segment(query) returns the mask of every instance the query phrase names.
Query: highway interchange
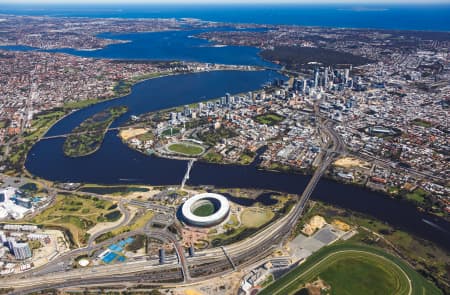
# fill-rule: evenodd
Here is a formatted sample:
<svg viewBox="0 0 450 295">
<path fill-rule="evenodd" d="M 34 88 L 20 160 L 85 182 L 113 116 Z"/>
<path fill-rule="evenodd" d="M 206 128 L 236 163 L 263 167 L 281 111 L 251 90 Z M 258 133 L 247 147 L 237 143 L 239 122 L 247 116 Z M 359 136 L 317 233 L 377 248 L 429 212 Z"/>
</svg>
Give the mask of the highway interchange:
<svg viewBox="0 0 450 295">
<path fill-rule="evenodd" d="M 158 230 L 146 226 L 142 229 L 125 233 L 117 236 L 112 239 L 93 245 L 93 241 L 99 234 L 90 240 L 87 247 L 74 250 L 57 258 L 46 266 L 25 273 L 0 280 L 2 288 L 15 290 L 9 294 L 22 294 L 45 289 L 79 286 L 116 284 L 121 283 L 143 283 L 161 285 L 171 285 L 195 283 L 231 272 L 266 258 L 272 251 L 286 239 L 303 212 L 312 193 L 321 177 L 337 155 L 345 152 L 344 144 L 334 130 L 332 121 L 324 120 L 319 129 L 328 140 L 322 150 L 318 166 L 300 198 L 288 214 L 274 222 L 249 238 L 224 247 L 212 248 L 196 252 L 194 256 L 186 257 L 185 252 L 175 235 L 164 229 Z M 177 259 L 170 260 L 165 264 L 161 264 L 155 259 L 149 259 L 125 262 L 120 265 L 104 265 L 80 269 L 72 269 L 70 266 L 73 259 L 81 255 L 90 253 L 116 241 L 137 234 L 143 234 L 156 239 L 172 243 L 176 252 Z M 119 224 L 124 224 L 129 221 L 129 214 L 121 200 L 119 207 L 126 218 Z M 148 207 L 152 204 L 139 204 Z"/>
</svg>

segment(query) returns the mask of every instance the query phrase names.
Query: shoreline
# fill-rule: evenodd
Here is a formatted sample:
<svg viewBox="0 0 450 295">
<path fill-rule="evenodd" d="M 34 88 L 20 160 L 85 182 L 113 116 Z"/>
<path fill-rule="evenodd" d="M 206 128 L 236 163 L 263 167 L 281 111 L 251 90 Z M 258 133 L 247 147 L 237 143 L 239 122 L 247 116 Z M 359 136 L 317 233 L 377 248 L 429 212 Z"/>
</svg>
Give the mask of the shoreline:
<svg viewBox="0 0 450 295">
<path fill-rule="evenodd" d="M 121 140 L 124 145 L 131 149 L 149 157 L 153 156 L 159 158 L 172 160 L 185 161 L 193 160 L 197 162 L 222 166 L 254 166 L 254 168 L 261 171 L 279 173 L 289 175 L 293 175 L 312 176 L 315 169 L 305 170 L 297 170 L 295 169 L 288 171 L 277 169 L 269 169 L 253 163 L 259 159 L 255 158 L 250 164 L 241 164 L 238 162 L 213 162 L 205 160 L 203 157 L 187 157 L 172 155 L 166 155 L 155 152 L 149 154 L 144 151 L 134 148 L 129 145 L 117 134 L 117 135 Z M 339 184 L 347 185 L 355 187 L 359 187 L 365 190 L 376 193 L 394 200 L 400 201 L 410 205 L 414 205 L 418 211 L 423 212 L 437 218 L 441 219 L 445 221 L 449 221 L 447 218 L 428 211 L 415 203 L 414 201 L 396 195 L 383 190 L 378 190 L 372 187 L 369 187 L 363 184 L 348 182 L 332 176 L 327 173 L 323 175 L 323 179 L 327 179 Z"/>
<path fill-rule="evenodd" d="M 104 183 L 102 184 L 111 185 L 113 184 L 110 182 L 98 181 L 99 184 Z M 138 184 L 140 183 L 145 184 L 145 181 L 139 180 L 139 183 L 135 183 Z M 130 183 L 119 183 L 123 185 L 127 185 Z M 282 172 L 283 174 L 287 174 L 287 175 L 291 173 Z M 118 183 L 117 181 L 119 180 L 115 180 L 116 184 Z M 382 195 L 383 194 L 376 193 L 380 195 L 381 197 Z M 414 210 L 418 212 L 418 209 L 417 211 L 415 207 Z M 216 185 L 219 187 L 222 185 Z M 63 182 L 66 180 L 62 180 Z M 254 186 L 252 187 L 256 187 L 258 186 Z M 391 199 L 393 198 L 388 198 Z M 362 212 L 364 212 L 363 210 Z"/>
<path fill-rule="evenodd" d="M 96 100 L 79 109 L 74 109 L 59 119 L 42 135 L 45 136 L 48 131 L 52 129 L 54 125 L 66 117 L 78 111 L 96 104 L 112 100 L 121 98 L 130 94 L 132 91 L 133 86 L 148 80 L 170 76 L 213 71 L 225 71 L 229 70 L 244 71 L 254 71 L 254 69 L 247 70 L 238 68 L 236 69 L 218 69 L 176 73 L 164 73 L 151 77 L 136 80 L 127 87 L 127 93 L 122 95 L 116 95 L 108 99 Z M 117 135 L 126 146 L 131 149 L 147 156 L 153 156 L 165 159 L 187 161 L 195 159 L 197 161 L 207 164 L 233 166 L 250 166 L 254 162 L 247 164 L 241 164 L 237 162 L 227 163 L 229 162 L 211 162 L 202 158 L 194 157 L 190 157 L 179 155 L 163 155 L 156 152 L 150 155 L 144 151 L 131 147 L 123 141 L 118 132 Z M 375 192 L 388 197 L 392 199 L 396 199 L 416 206 L 417 210 L 425 212 L 443 220 L 447 220 L 447 219 L 432 212 L 428 212 L 412 201 L 402 198 L 398 198 L 386 191 L 373 189 L 364 185 L 349 183 L 325 174 L 325 178 L 330 179 L 337 183 L 359 187 L 361 187 L 370 191 Z M 294 170 L 286 171 L 278 169 L 268 169 L 258 165 L 254 167 L 256 169 L 264 171 L 280 173 L 289 175 L 290 174 L 295 174 L 307 176 L 312 174 L 307 172 Z M 37 177 L 27 170 L 24 163 L 23 168 L 23 172 L 27 175 Z M 102 144 L 96 150 L 82 156 L 87 156 L 93 154 L 101 148 Z M 166 109 L 162 109 L 154 112 L 163 112 L 169 110 L 170 108 Z M 201 102 L 216 100 L 219 98 L 213 98 Z M 265 69 L 258 69 L 255 71 L 260 71 Z M 104 135 L 109 131 L 107 130 Z M 229 65 L 223 65 L 226 67 Z M 73 158 L 78 158 L 76 157 L 70 157 Z"/>
<path fill-rule="evenodd" d="M 66 142 L 69 138 L 72 135 L 77 136 L 75 135 L 88 134 L 91 132 L 95 133 L 96 131 L 97 130 L 85 132 L 82 132 L 74 133 L 66 137 L 65 143 L 63 145 L 63 152 L 65 156 L 72 157 L 74 158 L 87 156 L 92 154 L 99 150 L 103 144 L 106 134 L 109 130 L 110 127 L 114 121 L 123 115 L 127 112 L 128 112 L 128 107 L 125 106 L 125 111 L 121 114 L 116 117 L 113 116 L 115 115 L 108 114 L 112 116 L 112 120 L 111 118 L 110 121 L 101 132 L 101 139 L 99 143 L 93 150 L 83 154 L 69 155 L 66 150 L 65 147 Z M 92 117 L 91 117 L 82 122 L 82 124 L 88 120 L 92 119 Z M 106 110 L 108 110 L 110 113 L 111 109 L 110 108 Z M 80 124 L 78 127 L 82 126 Z"/>
</svg>

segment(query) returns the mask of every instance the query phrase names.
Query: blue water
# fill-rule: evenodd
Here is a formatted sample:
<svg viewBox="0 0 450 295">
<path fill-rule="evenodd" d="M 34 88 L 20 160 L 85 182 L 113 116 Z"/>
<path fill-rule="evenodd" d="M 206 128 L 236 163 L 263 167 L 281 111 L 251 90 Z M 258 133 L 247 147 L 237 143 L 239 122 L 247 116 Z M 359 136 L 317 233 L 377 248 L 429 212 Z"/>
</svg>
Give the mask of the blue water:
<svg viewBox="0 0 450 295">
<path fill-rule="evenodd" d="M 143 18 L 179 18 L 188 17 L 214 21 L 241 23 L 280 24 L 315 26 L 394 29 L 423 30 L 450 31 L 450 2 L 441 4 L 414 4 L 410 5 L 388 4 L 355 4 L 311 5 L 300 4 L 268 5 L 225 5 L 221 4 L 205 5 L 121 5 L 39 5 L 34 4 L 20 5 L 0 5 L 0 13 L 27 15 L 38 15 L 61 16 Z"/>
<path fill-rule="evenodd" d="M 26 159 L 26 168 L 34 175 L 53 181 L 116 184 L 144 183 L 154 185 L 179 185 L 187 168 L 187 161 L 174 160 L 145 155 L 129 148 L 122 142 L 114 130 L 106 134 L 104 142 L 98 151 L 85 157 L 73 158 L 65 157 L 62 148 L 65 139 L 60 138 L 41 141 L 34 145 Z M 126 104 L 129 108 L 129 113 L 115 121 L 115 125 L 128 118 L 130 114 L 135 114 L 182 104 L 186 104 L 220 95 L 227 91 L 234 93 L 254 89 L 268 80 L 281 77 L 276 73 L 269 71 L 251 72 L 222 71 L 180 75 L 148 80 L 134 86 L 131 94 L 124 97 L 88 107 L 72 114 L 58 123 L 48 133 L 55 134 L 69 131 L 87 117 L 110 106 Z M 450 224 L 444 220 L 418 211 L 413 204 L 402 202 L 356 186 L 333 182 L 328 180 L 321 180 L 315 190 L 312 197 L 335 205 L 371 215 L 394 226 L 435 242 L 445 248 L 450 250 L 450 235 L 422 221 L 427 219 L 442 228 L 450 228 Z M 196 162 L 192 168 L 188 184 L 193 186 L 204 185 L 212 185 L 218 187 L 260 188 L 298 194 L 302 193 L 311 176 L 281 173 L 259 170 L 254 166 L 222 165 Z"/>
<path fill-rule="evenodd" d="M 233 94 L 250 91 L 257 89 L 261 89 L 263 84 L 285 77 L 274 71 L 213 71 L 209 72 L 168 76 L 161 78 L 148 80 L 134 85 L 130 94 L 120 98 L 99 103 L 80 110 L 75 112 L 56 123 L 45 135 L 50 136 L 65 134 L 70 132 L 83 121 L 108 107 L 124 105 L 128 107 L 127 113 L 115 120 L 111 127 L 115 127 L 119 126 L 129 119 L 133 115 L 139 115 L 153 111 L 202 101 L 222 96 L 227 92 Z M 71 158 L 67 158 L 68 161 L 76 162 Z"/>
<path fill-rule="evenodd" d="M 19 45 L 7 46 L 0 46 L 0 49 L 16 51 L 29 51 L 33 50 L 40 51 L 65 53 L 85 57 L 116 59 L 147 60 L 177 60 L 212 63 L 250 65 L 275 67 L 277 66 L 260 58 L 258 54 L 260 49 L 254 47 L 242 46 L 236 46 L 214 47 L 214 44 L 206 40 L 192 37 L 192 36 L 208 30 L 188 30 L 186 31 L 173 31 L 142 33 L 131 33 L 125 34 L 103 33 L 98 36 L 104 38 L 131 41 L 127 43 L 112 44 L 101 49 L 89 51 L 67 48 L 48 50 Z M 223 31 L 228 28 L 222 28 Z"/>
<path fill-rule="evenodd" d="M 112 39 L 127 40 L 132 41 L 128 43 L 114 44 L 101 49 L 92 51 L 82 51 L 71 49 L 64 49 L 50 50 L 56 52 L 62 52 L 85 57 L 122 59 L 172 60 L 195 61 L 200 62 L 230 64 L 273 66 L 273 64 L 265 61 L 258 56 L 259 49 L 253 47 L 239 46 L 213 47 L 213 44 L 204 39 L 194 38 L 192 36 L 207 30 L 190 30 L 188 31 L 178 31 L 143 33 L 119 34 L 101 34 L 100 37 Z"/>
<path fill-rule="evenodd" d="M 388 28 L 393 29 L 449 30 L 450 5 L 432 6 L 384 6 L 387 10 L 352 9 L 348 6 L 191 6 L 187 7 L 173 6 L 92 6 L 39 6 L 40 11 L 31 6 L 14 6 L 0 5 L 0 13 L 64 16 L 109 17 L 193 17 L 209 20 L 232 22 L 278 23 L 322 26 Z M 143 183 L 156 185 L 179 184 L 184 175 L 187 165 L 186 161 L 171 160 L 144 155 L 127 147 L 117 136 L 117 132 L 108 132 L 101 148 L 95 153 L 86 157 L 74 158 L 65 157 L 62 150 L 64 139 L 43 140 L 34 145 L 27 158 L 26 167 L 32 174 L 55 181 L 117 184 L 122 183 Z M 126 104 L 129 108 L 128 113 L 116 120 L 113 126 L 119 125 L 131 115 L 194 102 L 220 96 L 227 92 L 243 92 L 259 88 L 263 83 L 280 76 L 272 71 L 249 72 L 221 71 L 207 73 L 182 75 L 150 80 L 135 85 L 131 94 L 122 98 L 97 104 L 73 113 L 50 129 L 48 135 L 66 133 L 90 116 L 110 106 Z M 173 59 L 222 63 L 251 64 L 265 64 L 257 55 L 258 50 L 250 47 L 232 47 L 216 48 L 207 42 L 189 37 L 194 31 L 116 35 L 107 34 L 102 36 L 131 40 L 131 43 L 110 46 L 96 51 L 78 51 L 70 49 L 55 50 L 83 56 L 127 59 Z M 321 180 L 313 194 L 313 198 L 374 216 L 395 226 L 431 240 L 450 250 L 450 235 L 442 232 L 422 221 L 431 220 L 443 228 L 449 228 L 448 222 L 417 211 L 415 207 L 359 187 Z M 301 175 L 277 173 L 259 170 L 252 166 L 219 165 L 197 162 L 192 169 L 188 185 L 204 184 L 223 187 L 261 188 L 301 194 L 310 177 Z M 12 47 L 11 50 L 34 50 L 26 47 Z"/>
</svg>

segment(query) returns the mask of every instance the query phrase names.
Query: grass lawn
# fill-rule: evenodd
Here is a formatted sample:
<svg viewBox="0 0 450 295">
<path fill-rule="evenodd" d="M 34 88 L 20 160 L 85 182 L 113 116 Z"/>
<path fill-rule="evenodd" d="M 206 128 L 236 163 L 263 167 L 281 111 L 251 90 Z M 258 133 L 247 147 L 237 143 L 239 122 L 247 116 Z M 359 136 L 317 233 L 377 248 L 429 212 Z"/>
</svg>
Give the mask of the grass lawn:
<svg viewBox="0 0 450 295">
<path fill-rule="evenodd" d="M 240 156 L 239 160 L 239 164 L 243 165 L 247 165 L 252 163 L 256 155 L 256 153 L 248 150 L 245 150 Z"/>
<path fill-rule="evenodd" d="M 235 227 L 239 225 L 239 221 L 236 215 L 234 214 L 230 214 L 229 219 L 225 226 L 226 227 Z"/>
<path fill-rule="evenodd" d="M 97 194 L 108 195 L 116 195 L 121 196 L 136 192 L 148 192 L 149 190 L 148 188 L 135 186 L 110 186 L 90 185 L 84 185 L 83 187 L 79 189 L 79 191 Z"/>
<path fill-rule="evenodd" d="M 427 128 L 433 127 L 431 126 L 433 125 L 429 122 L 425 120 L 417 118 L 410 122 L 415 125 L 420 126 Z"/>
<path fill-rule="evenodd" d="M 271 126 L 275 125 L 279 123 L 284 120 L 284 117 L 274 113 L 268 113 L 260 115 L 259 115 L 254 118 L 255 121 L 261 124 L 265 124 Z"/>
<path fill-rule="evenodd" d="M 273 275 L 269 275 L 260 285 L 262 286 L 260 287 L 265 287 L 274 281 L 274 279 Z"/>
<path fill-rule="evenodd" d="M 10 152 L 5 162 L 7 167 L 6 171 L 10 174 L 16 174 L 22 172 L 23 164 L 25 162 L 26 156 L 28 152 L 39 137 L 40 137 L 60 118 L 65 114 L 61 111 L 50 111 L 35 115 L 31 127 L 25 130 L 21 139 L 10 147 Z"/>
<path fill-rule="evenodd" d="M 168 150 L 179 154 L 193 156 L 201 154 L 204 150 L 201 146 L 192 144 L 182 143 L 175 143 L 168 146 Z"/>
<path fill-rule="evenodd" d="M 180 131 L 180 129 L 176 128 L 169 128 L 165 130 L 160 134 L 163 136 L 170 136 L 178 134 Z"/>
<path fill-rule="evenodd" d="M 204 216 L 208 216 L 213 214 L 215 210 L 214 205 L 211 203 L 206 203 L 196 208 L 193 212 L 194 215 L 204 217 Z"/>
<path fill-rule="evenodd" d="M 138 216 L 133 219 L 128 225 L 117 228 L 112 231 L 111 231 L 104 233 L 96 238 L 94 242 L 99 243 L 112 238 L 123 233 L 133 231 L 144 227 L 147 222 L 150 221 L 154 214 L 152 211 L 146 211 L 145 213 Z"/>
<path fill-rule="evenodd" d="M 209 146 L 213 146 L 217 143 L 224 139 L 234 137 L 238 135 L 235 131 L 236 130 L 229 128 L 222 127 L 213 130 L 211 129 L 205 132 L 198 133 L 198 138 L 207 145 Z"/>
<path fill-rule="evenodd" d="M 256 228 L 261 226 L 265 224 L 271 220 L 274 216 L 274 214 L 271 210 L 258 208 L 245 208 L 241 215 L 241 221 L 244 226 L 251 228 Z"/>
<path fill-rule="evenodd" d="M 107 221 L 109 213 L 118 211 L 111 208 L 113 207 L 113 202 L 102 200 L 88 196 L 66 195 L 57 195 L 55 204 L 33 218 L 29 221 L 36 224 L 41 224 L 45 226 L 52 226 L 66 228 L 71 234 L 75 245 L 79 247 L 83 245 L 86 241 L 86 232 L 100 221 Z M 120 211 L 111 218 L 112 219 L 119 217 Z"/>
<path fill-rule="evenodd" d="M 0 120 L 0 128 L 6 128 L 8 123 L 8 121 L 6 120 Z"/>
<path fill-rule="evenodd" d="M 423 271 L 429 275 L 440 281 L 446 280 L 448 273 L 447 269 L 450 259 L 447 252 L 429 241 L 425 241 L 406 232 L 395 228 L 385 223 L 367 216 L 350 211 L 335 207 L 319 202 L 315 202 L 315 206 L 307 212 L 303 219 L 307 219 L 315 215 L 322 215 L 329 223 L 337 219 L 353 226 L 359 225 L 379 234 L 383 235 L 383 237 L 397 248 L 415 268 Z M 373 243 L 374 236 L 368 232 L 360 228 L 358 234 L 354 236 L 351 240 L 357 243 Z M 382 241 L 378 241 L 375 245 L 389 249 L 391 248 Z M 300 222 L 295 231 L 298 232 L 302 225 Z"/>
<path fill-rule="evenodd" d="M 420 188 L 418 188 L 411 193 L 407 193 L 405 196 L 408 200 L 412 200 L 417 202 L 418 203 L 424 203 L 425 197 L 426 197 L 428 193 L 422 189 Z"/>
<path fill-rule="evenodd" d="M 121 227 L 118 228 L 112 231 L 113 236 L 115 236 L 125 232 L 136 230 L 145 226 L 146 223 L 151 220 L 154 215 L 153 211 L 146 211 L 146 212 L 138 217 L 131 221 L 129 225 Z"/>
<path fill-rule="evenodd" d="M 354 244 L 346 242 L 336 244 L 323 248 L 311 256 L 303 263 L 264 289 L 260 294 L 269 294 L 273 295 L 280 294 L 293 294 L 305 284 L 320 278 L 331 286 L 331 294 L 349 294 L 394 294 L 398 295 L 417 294 L 443 294 L 432 283 L 428 281 L 401 260 L 376 248 Z"/>
<path fill-rule="evenodd" d="M 219 163 L 221 162 L 223 158 L 222 155 L 211 150 L 210 151 L 203 155 L 203 159 L 208 162 L 215 163 Z"/>
<path fill-rule="evenodd" d="M 73 101 L 65 103 L 62 108 L 66 110 L 80 109 L 97 103 L 102 101 L 102 99 L 94 98 L 96 99 L 89 99 L 78 101 Z"/>
<path fill-rule="evenodd" d="M 365 254 L 358 256 L 352 255 L 346 258 L 338 259 L 327 265 L 320 274 L 320 278 L 324 280 L 331 285 L 331 294 L 354 294 L 355 291 L 367 294 L 389 294 L 394 291 L 400 295 L 400 282 L 402 277 L 401 273 L 390 265 L 387 267 L 381 262 L 379 258 Z M 408 288 L 407 283 L 404 288 Z"/>
<path fill-rule="evenodd" d="M 253 234 L 259 230 L 265 225 L 273 219 L 275 215 L 270 209 L 258 208 L 245 208 L 240 217 L 241 221 L 240 225 L 237 217 L 232 214 L 228 223 L 224 225 L 225 231 L 219 234 L 216 232 L 209 232 L 208 238 L 214 246 L 227 245 L 244 239 Z"/>
<path fill-rule="evenodd" d="M 111 107 L 96 114 L 83 121 L 79 126 L 72 130 L 72 133 L 66 139 L 63 146 L 63 151 L 66 156 L 75 157 L 86 156 L 96 151 L 101 145 L 107 130 L 113 121 L 128 111 L 127 106 L 114 106 L 116 107 Z"/>
</svg>

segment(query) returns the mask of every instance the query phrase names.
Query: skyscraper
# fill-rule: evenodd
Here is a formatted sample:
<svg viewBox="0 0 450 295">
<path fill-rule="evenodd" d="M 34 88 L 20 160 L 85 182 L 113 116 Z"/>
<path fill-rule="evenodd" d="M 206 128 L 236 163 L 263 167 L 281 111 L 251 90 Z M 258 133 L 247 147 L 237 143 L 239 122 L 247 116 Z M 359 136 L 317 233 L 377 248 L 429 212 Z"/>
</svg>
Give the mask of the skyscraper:
<svg viewBox="0 0 450 295">
<path fill-rule="evenodd" d="M 231 104 L 231 98 L 229 93 L 226 93 L 225 96 L 225 103 L 227 106 Z"/>
<path fill-rule="evenodd" d="M 315 68 L 314 73 L 314 88 L 317 88 L 318 87 L 319 73 L 319 72 L 318 68 Z"/>
<path fill-rule="evenodd" d="M 187 117 L 191 115 L 191 110 L 189 106 L 190 105 L 185 105 L 184 108 L 183 113 L 185 117 Z"/>
<path fill-rule="evenodd" d="M 348 82 L 349 78 L 349 69 L 345 69 L 344 72 L 344 83 L 346 84 Z"/>
</svg>

